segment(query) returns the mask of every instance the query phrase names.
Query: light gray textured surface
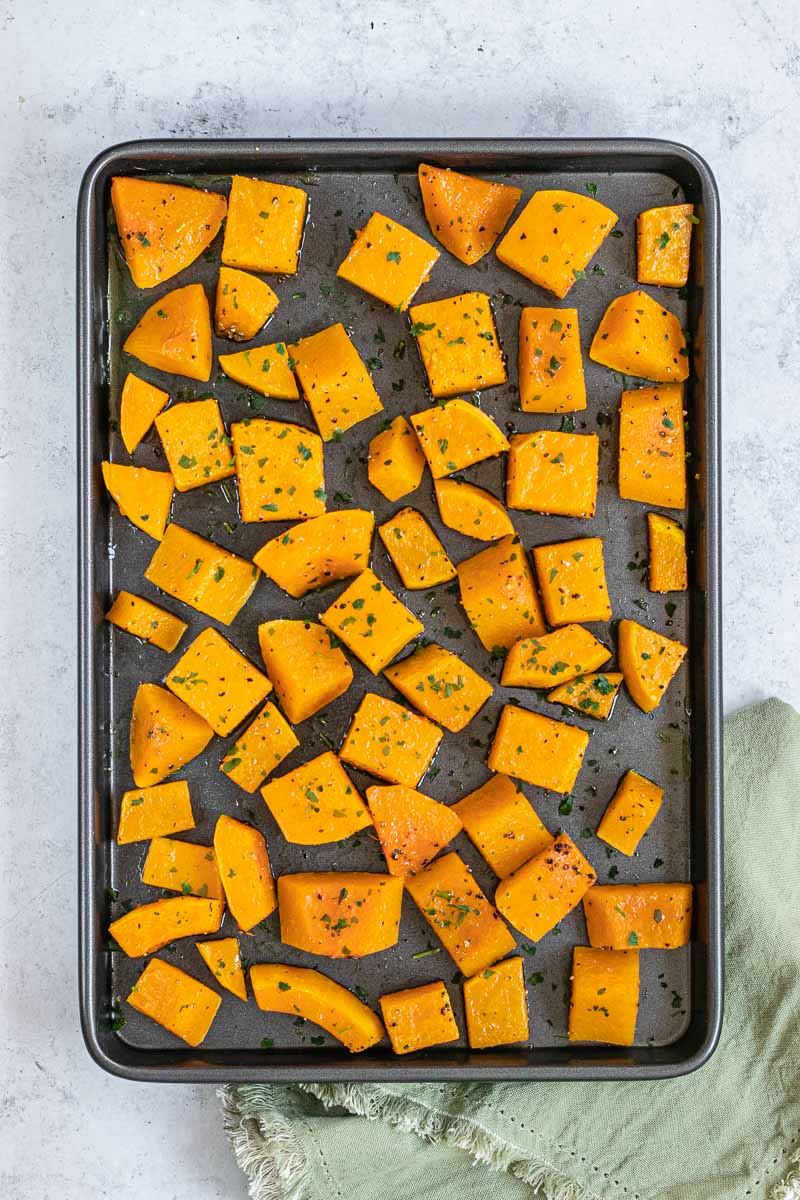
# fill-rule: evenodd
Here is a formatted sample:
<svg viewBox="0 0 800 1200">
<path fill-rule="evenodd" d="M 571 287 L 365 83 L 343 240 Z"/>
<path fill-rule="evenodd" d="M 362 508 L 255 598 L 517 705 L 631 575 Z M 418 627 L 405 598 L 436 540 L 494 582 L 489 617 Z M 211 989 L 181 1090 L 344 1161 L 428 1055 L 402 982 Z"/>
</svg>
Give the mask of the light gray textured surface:
<svg viewBox="0 0 800 1200">
<path fill-rule="evenodd" d="M 103 1076 L 84 1052 L 77 1024 L 75 965 L 74 507 L 74 209 L 82 167 L 106 144 L 144 136 L 429 135 L 651 135 L 685 141 L 707 157 L 721 187 L 723 214 L 726 707 L 775 693 L 800 705 L 798 539 L 792 509 L 800 481 L 797 409 L 798 335 L 796 211 L 800 185 L 800 6 L 738 1 L 625 4 L 563 0 L 557 5 L 455 0 L 434 4 L 232 0 L 224 7 L 189 3 L 120 5 L 103 0 L 88 7 L 73 0 L 8 0 L 0 5 L 3 133 L 0 355 L 3 363 L 2 426 L 3 688 L 0 717 L 4 762 L 0 825 L 4 862 L 0 877 L 0 1080 L 0 1190 L 12 1200 L 243 1198 L 245 1187 L 226 1149 L 212 1089 L 138 1087 Z"/>
</svg>

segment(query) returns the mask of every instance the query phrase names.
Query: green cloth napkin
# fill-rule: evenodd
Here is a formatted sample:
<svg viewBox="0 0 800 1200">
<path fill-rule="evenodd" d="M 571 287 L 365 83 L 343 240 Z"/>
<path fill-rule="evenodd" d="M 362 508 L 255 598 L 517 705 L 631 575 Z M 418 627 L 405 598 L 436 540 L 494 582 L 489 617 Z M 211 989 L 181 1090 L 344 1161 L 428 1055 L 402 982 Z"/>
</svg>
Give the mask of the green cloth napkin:
<svg viewBox="0 0 800 1200">
<path fill-rule="evenodd" d="M 394 1200 L 511 1200 L 539 1193 L 549 1200 L 653 1200 L 711 1200 L 752 1197 L 786 1200 L 800 1198 L 800 828 L 800 716 L 788 705 L 773 699 L 730 716 L 725 729 L 727 1015 L 720 1045 L 708 1063 L 692 1075 L 668 1081 L 534 1084 L 230 1086 L 223 1091 L 225 1125 L 254 1200 L 373 1200 L 385 1196 Z"/>
</svg>

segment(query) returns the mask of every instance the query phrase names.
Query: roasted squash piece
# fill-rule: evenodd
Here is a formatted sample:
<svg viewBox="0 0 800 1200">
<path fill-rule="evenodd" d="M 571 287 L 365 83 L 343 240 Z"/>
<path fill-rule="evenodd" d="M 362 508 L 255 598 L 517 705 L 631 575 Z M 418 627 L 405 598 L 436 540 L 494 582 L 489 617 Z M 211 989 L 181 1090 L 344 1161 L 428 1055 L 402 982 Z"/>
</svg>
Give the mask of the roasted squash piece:
<svg viewBox="0 0 800 1200">
<path fill-rule="evenodd" d="M 133 705 L 130 728 L 130 754 L 132 774 L 138 788 L 158 783 L 193 759 L 203 751 L 213 736 L 213 730 L 209 724 L 176 696 L 154 684 L 139 684 Z"/>
<path fill-rule="evenodd" d="M 681 204 L 648 209 L 638 215 L 636 224 L 637 242 L 637 281 L 641 283 L 657 286 L 682 287 L 688 282 L 692 226 L 696 221 L 693 204 Z"/>
<path fill-rule="evenodd" d="M 260 624 L 258 632 L 261 651 L 268 674 L 275 688 L 277 696 L 290 721 L 295 724 L 304 721 L 347 691 L 353 678 L 353 672 L 335 636 L 321 624 L 305 621 L 278 619 Z"/>
<path fill-rule="evenodd" d="M 214 628 L 206 628 L 190 645 L 166 677 L 167 687 L 195 712 L 205 719 L 216 733 L 224 736 L 232 732 L 272 689 L 271 682 Z"/>
<path fill-rule="evenodd" d="M 630 769 L 624 776 L 606 809 L 597 830 L 597 837 L 629 857 L 634 854 L 641 839 L 647 831 L 660 810 L 664 793 L 664 789 Z"/>
<path fill-rule="evenodd" d="M 339 436 L 354 425 L 384 409 L 368 370 L 342 324 L 337 323 L 292 345 L 290 351 L 297 377 L 323 440 L 327 441 Z"/>
<path fill-rule="evenodd" d="M 423 516 L 414 508 L 404 508 L 378 527 L 378 533 L 405 587 L 412 590 L 426 589 L 455 578 L 456 570 L 449 558 L 443 545 Z"/>
<path fill-rule="evenodd" d="M 145 573 L 146 579 L 167 594 L 187 604 L 202 613 L 227 625 L 234 619 L 250 596 L 259 577 L 258 566 L 171 522 Z"/>
<path fill-rule="evenodd" d="M 307 194 L 300 188 L 234 175 L 232 181 L 221 261 L 228 266 L 262 273 L 293 274 L 297 271 L 307 205 Z"/>
<path fill-rule="evenodd" d="M 480 787 L 454 805 L 453 810 L 459 817 L 469 838 L 499 878 L 504 878 L 552 842 L 553 838 L 517 784 L 506 775 L 496 774 Z"/>
<path fill-rule="evenodd" d="M 685 532 L 675 519 L 656 513 L 649 512 L 647 516 L 649 549 L 649 589 L 654 592 L 686 591 L 688 585 L 688 573 Z"/>
<path fill-rule="evenodd" d="M 168 280 L 195 261 L 214 239 L 226 214 L 227 204 L 224 196 L 197 188 L 155 182 L 138 178 L 116 177 L 112 180 L 111 200 L 120 240 L 133 281 L 140 288 L 149 288 Z"/>
<path fill-rule="evenodd" d="M 397 417 L 371 439 L 369 446 L 368 476 L 370 483 L 388 499 L 393 502 L 416 490 L 419 486 L 424 472 L 425 460 L 417 438 L 405 417 L 401 415 Z"/>
<path fill-rule="evenodd" d="M 120 433 L 127 451 L 131 455 L 149 430 L 155 418 L 167 404 L 169 400 L 169 394 L 132 373 L 128 373 L 122 389 L 120 404 Z"/>
<path fill-rule="evenodd" d="M 227 937 L 205 942 L 196 942 L 195 946 L 206 965 L 220 985 L 243 1001 L 247 1002 L 246 982 L 237 937 Z"/>
<path fill-rule="evenodd" d="M 285 341 L 278 342 L 219 356 L 219 366 L 225 374 L 239 384 L 267 397 L 280 400 L 299 400 L 299 392 L 293 370 L 293 361 L 290 356 Z"/>
<path fill-rule="evenodd" d="M 174 490 L 174 482 L 171 473 L 126 465 L 114 464 L 104 461 L 102 465 L 102 474 L 106 488 L 122 514 L 135 526 L 159 541 L 163 538 L 170 512 Z"/>
<path fill-rule="evenodd" d="M 499 261 L 563 300 L 577 278 L 585 277 L 585 269 L 616 223 L 618 215 L 592 197 L 565 190 L 540 190 L 534 194 L 498 245 L 496 253 Z"/>
<path fill-rule="evenodd" d="M 402 1055 L 456 1040 L 459 1034 L 446 985 L 438 981 L 380 996 L 380 1002 L 384 1023 L 395 1054 Z"/>
<path fill-rule="evenodd" d="M 185 622 L 146 599 L 125 591 L 120 591 L 106 616 L 106 620 L 117 627 L 167 652 L 173 651 L 188 627 Z"/>
<path fill-rule="evenodd" d="M 529 1033 L 527 1002 L 521 957 L 516 956 L 502 961 L 465 981 L 463 987 L 465 1011 L 469 1046 L 474 1049 L 483 1049 L 527 1040 Z"/>
<path fill-rule="evenodd" d="M 424 715 L 453 732 L 458 732 L 467 726 L 492 694 L 493 687 L 467 664 L 450 651 L 438 645 L 432 644 L 418 649 L 395 665 L 386 668 L 385 675 L 397 690 Z"/>
<path fill-rule="evenodd" d="M 501 685 L 507 687 L 549 688 L 558 683 L 566 682 L 588 672 L 596 671 L 611 658 L 611 652 L 584 627 L 577 624 L 569 624 L 542 636 L 523 639 L 511 647 L 504 663 Z"/>
<path fill-rule="evenodd" d="M 635 703 L 645 712 L 653 711 L 662 700 L 668 686 L 687 654 L 687 647 L 632 620 L 622 620 L 618 628 L 618 659 L 627 689 Z"/>
<path fill-rule="evenodd" d="M 124 343 L 123 350 L 147 365 L 164 372 L 187 377 L 205 382 L 210 378 L 212 359 L 212 344 L 209 305 L 204 289 L 200 284 L 191 284 L 170 292 L 148 308 Z"/>
<path fill-rule="evenodd" d="M 424 631 L 423 625 L 378 578 L 371 569 L 366 569 L 352 582 L 332 605 L 320 615 L 319 621 L 329 629 L 375 674 L 383 670 L 408 642 Z"/>
<path fill-rule="evenodd" d="M 412 414 L 411 421 L 434 479 L 438 479 L 495 456 L 509 448 L 508 440 L 492 419 L 473 404 L 463 399 L 453 399 L 443 404 Z"/>
<path fill-rule="evenodd" d="M 550 625 L 557 626 L 577 622 L 610 620 L 612 613 L 606 583 L 602 538 L 584 538 L 534 548 L 533 553 L 539 586 L 546 616 Z"/>
<path fill-rule="evenodd" d="M 184 492 L 234 475 L 234 460 L 217 401 L 213 397 L 200 400 L 175 404 L 154 419 L 177 491 Z"/>
<path fill-rule="evenodd" d="M 461 602 L 471 625 L 484 647 L 491 652 L 503 651 L 525 636 L 545 634 L 545 626 L 529 563 L 519 537 L 509 535 L 460 563 L 457 568 Z"/>
<path fill-rule="evenodd" d="M 619 489 L 621 498 L 672 508 L 684 508 L 686 504 L 686 460 L 684 434 L 683 388 L 679 383 L 658 388 L 642 388 L 622 393 L 620 410 Z"/>
<path fill-rule="evenodd" d="M 258 418 L 234 423 L 231 426 L 241 513 L 244 522 L 265 522 L 314 517 L 325 513 L 326 499 L 322 441 L 316 434 L 304 427 L 279 421 Z"/>
<path fill-rule="evenodd" d="M 599 439 L 595 434 L 584 435 L 545 430 L 515 435 L 510 439 L 507 474 L 507 502 L 510 507 L 529 511 L 586 518 L 594 516 L 595 511 L 598 479 Z"/>
<path fill-rule="evenodd" d="M 598 327 L 591 344 L 589 355 L 592 360 L 623 374 L 663 383 L 684 381 L 689 375 L 689 357 L 684 335 L 677 317 L 646 293 L 638 290 L 615 298 L 609 305 Z"/>
<path fill-rule="evenodd" d="M 368 567 L 374 527 L 374 514 L 365 510 L 353 509 L 331 512 L 295 525 L 285 533 L 268 541 L 254 556 L 254 561 L 264 574 L 293 597 L 300 598 L 310 591 L 358 574 Z"/>
<path fill-rule="evenodd" d="M 300 744 L 294 732 L 274 704 L 268 702 L 250 725 L 238 736 L 236 741 L 228 750 L 220 765 L 220 770 L 246 792 L 253 793 L 263 781 Z"/>
<path fill-rule="evenodd" d="M 117 844 L 127 844 L 191 829 L 195 827 L 188 784 L 184 781 L 175 782 L 126 791 L 122 797 L 117 837 Z"/>
<path fill-rule="evenodd" d="M 495 894 L 495 902 L 499 910 L 512 926 L 536 943 L 576 907 L 596 881 L 595 871 L 568 835 L 562 832 L 550 844 L 500 883 Z"/>
<path fill-rule="evenodd" d="M 526 307 L 520 312 L 518 361 L 520 406 L 524 412 L 556 413 L 580 411 L 586 409 L 586 394 L 577 309 Z"/>
<path fill-rule="evenodd" d="M 133 986 L 127 1000 L 132 1007 L 193 1047 L 200 1045 L 207 1035 L 221 1003 L 221 998 L 217 993 L 178 968 L 155 957 L 147 965 Z"/>
<path fill-rule="evenodd" d="M 692 905 L 692 885 L 687 883 L 668 883 L 664 884 L 636 884 L 599 886 L 586 895 L 583 902 L 588 938 L 592 946 L 610 949 L 672 949 L 687 944 L 691 935 Z"/>
<path fill-rule="evenodd" d="M 247 932 L 273 912 L 278 904 L 265 839 L 259 831 L 247 824 L 222 814 L 217 821 L 214 833 L 214 848 L 229 910 L 242 932 Z"/>
<path fill-rule="evenodd" d="M 215 933 L 220 926 L 226 905 L 220 900 L 181 895 L 141 905 L 131 909 L 109 925 L 108 932 L 128 957 L 140 957 L 151 954 L 179 938 Z"/>
<path fill-rule="evenodd" d="M 470 870 L 456 852 L 449 852 L 416 874 L 405 878 L 405 886 L 431 928 L 462 972 L 468 976 L 484 970 L 515 948 L 514 940 L 501 918 L 473 877 Z"/>
<path fill-rule="evenodd" d="M 517 705 L 505 705 L 502 712 L 487 761 L 490 770 L 516 777 L 534 785 L 564 794 L 572 792 L 589 740 L 589 734 L 578 728 L 525 709 Z"/>
<path fill-rule="evenodd" d="M 262 797 L 286 840 L 291 843 L 305 845 L 319 845 L 344 839 L 372 824 L 365 802 L 334 753 L 328 751 L 266 784 L 261 790 Z"/>
<path fill-rule="evenodd" d="M 337 270 L 338 276 L 387 304 L 397 311 L 405 311 L 421 285 L 428 280 L 431 269 L 440 256 L 440 252 L 406 227 L 378 212 L 374 212 L 365 225 L 357 234 L 346 257 Z"/>
<path fill-rule="evenodd" d="M 282 942 L 298 949 L 332 958 L 360 957 L 387 949 L 397 943 L 404 881 L 391 875 L 362 872 L 310 872 L 279 876 L 278 891 Z"/>
<path fill-rule="evenodd" d="M 458 259 L 468 265 L 473 265 L 491 250 L 521 197 L 521 190 L 510 185 L 491 182 L 444 168 L 420 164 L 418 171 L 419 184 L 426 218 L 432 233 L 443 246 Z"/>
<path fill-rule="evenodd" d="M 403 784 L 385 787 L 369 787 L 366 792 L 372 820 L 379 838 L 389 873 L 396 876 L 412 875 L 427 865 L 462 829 L 461 821 L 452 809 Z"/>
<path fill-rule="evenodd" d="M 278 306 L 279 298 L 266 282 L 249 273 L 222 265 L 219 272 L 216 292 L 215 313 L 215 324 L 217 335 L 235 341 L 248 341 L 255 337 Z"/>
<path fill-rule="evenodd" d="M 209 846 L 190 843 L 167 837 L 156 837 L 151 840 L 142 872 L 142 882 L 151 886 L 181 893 L 220 900 L 225 898 L 213 849 Z"/>
<path fill-rule="evenodd" d="M 502 503 L 486 490 L 467 482 L 446 478 L 435 480 L 434 487 L 440 518 L 445 525 L 465 535 L 484 541 L 493 541 L 515 532 L 510 518 Z"/>
<path fill-rule="evenodd" d="M 380 1041 L 384 1032 L 382 1023 L 376 1014 L 344 987 L 314 969 L 278 964 L 259 963 L 250 968 L 250 981 L 256 1003 L 264 1011 L 272 1011 L 301 1017 L 314 1023 L 339 1040 L 352 1053 L 362 1052 Z"/>
<path fill-rule="evenodd" d="M 478 391 L 504 383 L 507 377 L 504 357 L 499 342 L 489 296 L 481 292 L 469 292 L 417 305 L 410 309 L 411 333 L 415 337 L 432 395 L 436 398 L 452 396 L 462 392 Z"/>
<path fill-rule="evenodd" d="M 630 1046 L 634 1041 L 639 999 L 639 959 L 636 950 L 607 950 L 576 946 L 573 950 L 568 1036 L 570 1041 L 591 1041 L 614 1045 Z"/>
<path fill-rule="evenodd" d="M 367 692 L 353 717 L 340 751 L 343 761 L 389 782 L 414 787 L 419 783 L 433 760 L 443 735 L 438 726 L 389 699 Z"/>
<path fill-rule="evenodd" d="M 547 701 L 575 709 L 582 715 L 600 719 L 610 718 L 623 678 L 622 674 L 609 672 L 582 675 L 569 682 L 564 683 L 547 694 Z"/>
</svg>

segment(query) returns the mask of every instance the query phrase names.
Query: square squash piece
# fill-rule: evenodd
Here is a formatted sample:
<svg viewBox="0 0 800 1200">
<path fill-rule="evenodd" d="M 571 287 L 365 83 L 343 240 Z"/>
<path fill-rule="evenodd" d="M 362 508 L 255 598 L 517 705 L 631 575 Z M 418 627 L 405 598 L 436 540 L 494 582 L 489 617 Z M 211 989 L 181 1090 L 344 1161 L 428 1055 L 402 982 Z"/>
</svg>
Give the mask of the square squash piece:
<svg viewBox="0 0 800 1200">
<path fill-rule="evenodd" d="M 619 493 L 622 498 L 670 508 L 683 509 L 686 505 L 686 459 L 684 433 L 683 387 L 679 384 L 670 384 L 655 388 L 643 388 L 622 392 L 620 410 L 619 474 Z"/>
<path fill-rule="evenodd" d="M 520 313 L 518 359 L 520 404 L 523 411 L 551 413 L 580 411 L 586 408 L 586 394 L 577 309 L 526 307 Z"/>
<path fill-rule="evenodd" d="M 179 969 L 158 958 L 154 958 L 149 961 L 128 995 L 127 1002 L 135 1009 L 193 1047 L 200 1045 L 208 1033 L 221 1003 L 221 998 L 216 992 Z"/>
<path fill-rule="evenodd" d="M 166 529 L 162 540 L 145 572 L 145 578 L 166 593 L 214 619 L 229 625 L 252 594 L 260 574 L 258 566 L 171 522 Z"/>
<path fill-rule="evenodd" d="M 585 518 L 592 517 L 595 511 L 598 476 L 599 440 L 596 434 L 585 435 L 542 430 L 532 433 L 515 435 L 511 438 L 507 472 L 507 502 L 510 507 L 530 511 Z"/>
<path fill-rule="evenodd" d="M 184 492 L 234 475 L 234 464 L 230 440 L 225 431 L 218 403 L 214 398 L 174 404 L 156 417 L 155 422 L 177 491 Z"/>
<path fill-rule="evenodd" d="M 522 959 L 517 956 L 504 960 L 465 981 L 463 988 L 469 1045 L 476 1050 L 528 1040 L 528 1013 Z"/>
<path fill-rule="evenodd" d="M 297 270 L 307 205 L 307 195 L 301 188 L 234 175 L 229 198 L 227 220 L 222 251 L 222 262 L 228 266 L 262 273 L 295 274 Z"/>
<path fill-rule="evenodd" d="M 149 601 L 126 591 L 120 591 L 106 616 L 106 620 L 117 627 L 169 653 L 173 651 L 188 628 L 187 624 L 172 614 Z"/>
<path fill-rule="evenodd" d="M 183 780 L 127 791 L 122 796 L 117 837 L 117 843 L 121 845 L 184 831 L 195 827 L 188 784 Z"/>
<path fill-rule="evenodd" d="M 328 441 L 365 419 L 383 410 L 383 406 L 367 369 L 343 325 L 338 323 L 303 339 L 289 347 L 297 377 L 323 440 Z"/>
<path fill-rule="evenodd" d="M 258 632 L 262 657 L 278 698 L 290 721 L 296 724 L 306 720 L 345 692 L 353 681 L 353 671 L 334 634 L 323 626 L 314 622 L 286 619 L 276 619 L 259 625 Z"/>
<path fill-rule="evenodd" d="M 224 899 L 224 892 L 221 882 L 214 852 L 210 846 L 187 842 L 174 838 L 159 836 L 151 840 L 142 871 L 142 882 L 149 886 L 196 896 Z"/>
<path fill-rule="evenodd" d="M 264 801 L 288 842 L 303 845 L 319 845 L 346 838 L 371 824 L 368 807 L 335 754 L 328 751 L 267 783 L 261 790 Z"/>
<path fill-rule="evenodd" d="M 347 256 L 338 268 L 337 275 L 399 311 L 405 311 L 419 287 L 428 279 L 431 268 L 440 256 L 440 252 L 410 230 L 376 211 L 357 235 Z"/>
<path fill-rule="evenodd" d="M 530 566 L 524 548 L 516 535 L 507 535 L 459 564 L 457 568 L 461 601 L 470 624 L 484 647 L 491 652 L 512 647 L 520 639 L 545 634 L 545 626 Z"/>
<path fill-rule="evenodd" d="M 452 732 L 458 732 L 467 726 L 492 694 L 493 687 L 467 664 L 447 649 L 433 644 L 420 648 L 393 666 L 387 667 L 385 674 L 399 692 L 423 714 Z"/>
<path fill-rule="evenodd" d="M 596 872 L 569 836 L 560 832 L 551 844 L 502 881 L 496 890 L 495 901 L 498 909 L 513 927 L 535 942 L 540 940 L 577 906 L 596 881 Z"/>
<path fill-rule="evenodd" d="M 597 830 L 597 837 L 627 856 L 635 853 L 641 839 L 647 831 L 657 815 L 662 804 L 664 789 L 630 769 L 623 778 L 607 807 Z"/>
<path fill-rule="evenodd" d="M 216 630 L 208 628 L 195 639 L 166 677 L 166 686 L 192 710 L 205 719 L 218 735 L 229 735 L 273 688 L 270 681 L 258 670 Z"/>
<path fill-rule="evenodd" d="M 549 844 L 553 838 L 518 785 L 506 775 L 497 774 L 452 807 L 461 820 L 467 835 L 498 877 L 504 878 Z"/>
<path fill-rule="evenodd" d="M 553 626 L 590 621 L 605 621 L 610 619 L 612 614 L 605 577 L 602 540 L 598 538 L 585 538 L 533 548 L 533 553 L 540 590 L 548 623 Z"/>
<path fill-rule="evenodd" d="M 413 306 L 410 311 L 412 323 L 411 332 L 415 336 L 432 395 L 437 398 L 452 396 L 462 392 L 477 391 L 504 383 L 507 377 L 504 358 L 499 343 L 489 296 L 478 291 Z"/>
<path fill-rule="evenodd" d="M 589 734 L 581 729 L 514 705 L 507 705 L 503 708 L 487 762 L 490 770 L 519 778 L 535 786 L 565 794 L 573 790 L 589 740 Z"/>
<path fill-rule="evenodd" d="M 236 741 L 228 750 L 220 765 L 220 770 L 246 792 L 253 793 L 262 781 L 300 744 L 288 723 L 274 704 L 268 702 L 255 719 L 239 736 Z"/>
<path fill-rule="evenodd" d="M 379 999 L 385 1026 L 395 1054 L 401 1055 L 456 1040 L 459 1033 L 445 984 L 440 981 L 384 995 Z"/>
<path fill-rule="evenodd" d="M 644 884 L 606 885 L 594 888 L 585 897 L 583 903 L 588 939 L 592 946 L 613 949 L 632 947 L 642 949 L 673 949 L 687 944 L 691 935 L 693 900 L 693 885 L 689 883 Z"/>
<path fill-rule="evenodd" d="M 408 642 L 424 631 L 423 625 L 378 578 L 370 568 L 360 574 L 329 608 L 320 615 L 319 621 L 329 629 L 375 674 L 383 670 Z"/>
<path fill-rule="evenodd" d="M 442 731 L 438 726 L 389 699 L 368 691 L 354 715 L 340 752 L 340 757 L 344 762 L 392 783 L 416 787 L 432 762 L 442 737 Z"/>
<path fill-rule="evenodd" d="M 568 1036 L 570 1041 L 588 1041 L 627 1046 L 633 1045 L 639 1001 L 639 958 L 636 950 L 609 950 L 576 946 L 573 950 Z"/>
<path fill-rule="evenodd" d="M 405 587 L 414 590 L 425 589 L 453 579 L 456 574 L 456 570 L 449 558 L 443 545 L 426 520 L 419 512 L 411 508 L 404 508 L 378 528 L 379 535 Z"/>
<path fill-rule="evenodd" d="M 640 213 L 637 218 L 637 278 L 640 283 L 657 286 L 682 287 L 687 283 L 690 263 L 690 249 L 693 223 L 697 223 L 692 203 L 648 209 Z"/>
<path fill-rule="evenodd" d="M 321 515 L 326 509 L 326 500 L 322 441 L 319 436 L 304 427 L 288 423 L 258 418 L 233 423 L 231 427 L 242 520 L 246 522 L 284 521 Z"/>
</svg>

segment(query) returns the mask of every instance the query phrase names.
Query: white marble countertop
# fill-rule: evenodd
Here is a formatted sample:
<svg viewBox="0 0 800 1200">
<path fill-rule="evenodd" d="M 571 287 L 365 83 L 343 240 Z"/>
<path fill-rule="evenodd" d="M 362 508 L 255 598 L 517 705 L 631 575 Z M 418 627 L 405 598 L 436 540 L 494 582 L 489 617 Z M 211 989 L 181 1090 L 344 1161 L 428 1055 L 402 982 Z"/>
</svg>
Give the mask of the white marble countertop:
<svg viewBox="0 0 800 1200">
<path fill-rule="evenodd" d="M 800 705 L 798 535 L 793 509 L 800 481 L 797 204 L 800 193 L 800 7 L 757 0 L 674 0 L 667 13 L 662 4 L 564 1 L 547 7 L 510 0 L 285 1 L 237 0 L 211 7 L 187 0 L 122 6 L 110 0 L 7 0 L 0 6 L 4 135 L 0 193 L 3 217 L 0 341 L 3 367 L 2 423 L 3 689 L 0 718 L 4 751 L 0 836 L 5 851 L 0 886 L 0 1080 L 0 1192 L 11 1200 L 141 1200 L 207 1200 L 245 1197 L 245 1185 L 227 1150 L 213 1088 L 136 1086 L 106 1076 L 88 1059 L 79 1034 L 76 1002 L 74 229 L 76 194 L 83 168 L 100 148 L 124 140 L 148 136 L 427 135 L 649 135 L 686 142 L 708 158 L 720 185 L 724 233 L 724 473 L 726 708 L 775 693 Z"/>
</svg>

